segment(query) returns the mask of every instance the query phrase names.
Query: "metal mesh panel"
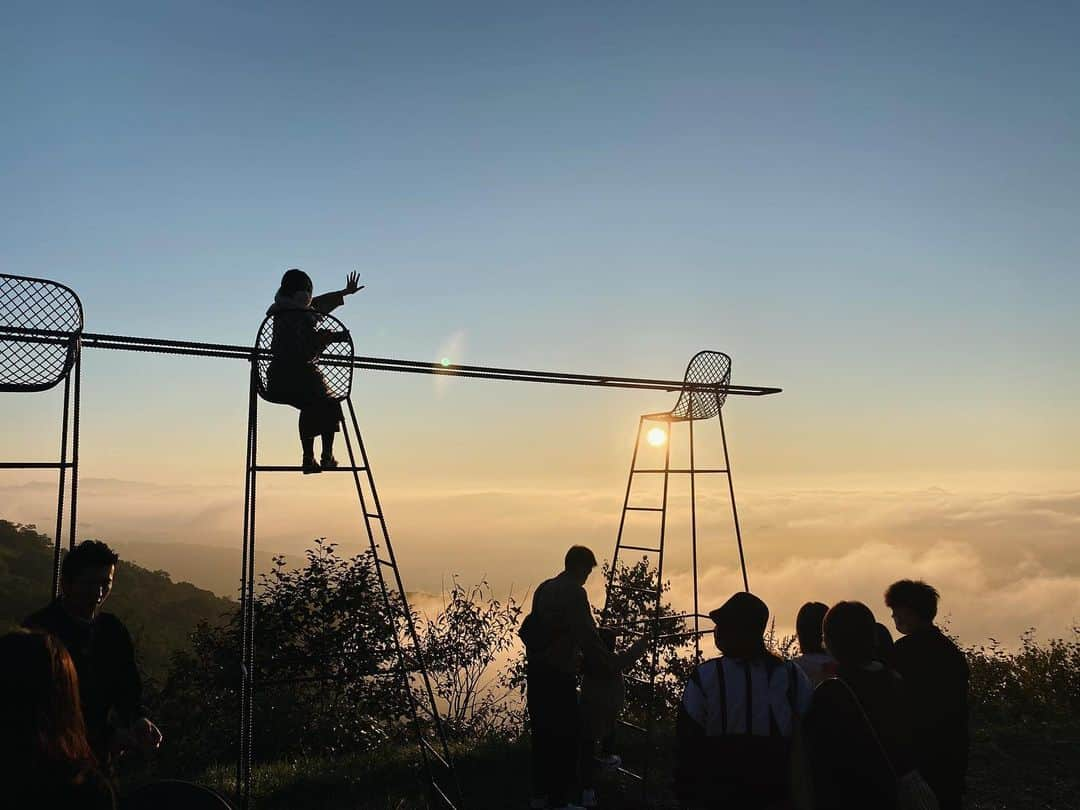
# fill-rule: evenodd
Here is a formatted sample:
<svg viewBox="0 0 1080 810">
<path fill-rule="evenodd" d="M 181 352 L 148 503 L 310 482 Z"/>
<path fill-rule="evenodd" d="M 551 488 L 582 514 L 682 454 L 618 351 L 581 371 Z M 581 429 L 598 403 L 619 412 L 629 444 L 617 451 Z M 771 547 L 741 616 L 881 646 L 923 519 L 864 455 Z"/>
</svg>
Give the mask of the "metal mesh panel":
<svg viewBox="0 0 1080 810">
<path fill-rule="evenodd" d="M 716 351 L 701 351 L 692 357 L 685 373 L 684 384 L 717 385 L 716 391 L 691 391 L 683 390 L 671 412 L 671 417 L 677 419 L 702 419 L 711 418 L 717 415 L 726 398 L 731 375 L 731 358 L 727 354 Z"/>
<path fill-rule="evenodd" d="M 259 396 L 271 402 L 288 402 L 288 398 L 282 396 L 281 386 L 273 384 L 276 370 L 284 370 L 288 375 L 301 377 L 301 386 L 308 388 L 323 386 L 327 396 L 340 401 L 350 396 L 353 372 L 352 359 L 354 352 L 351 336 L 342 322 L 330 315 L 308 310 L 290 310 L 265 318 L 258 332 L 255 347 L 258 352 L 257 367 L 257 383 Z"/>
<path fill-rule="evenodd" d="M 65 378 L 73 366 L 83 325 L 83 310 L 77 295 L 69 288 L 48 280 L 0 274 L 0 391 L 13 392 L 44 391 L 54 386 Z"/>
</svg>

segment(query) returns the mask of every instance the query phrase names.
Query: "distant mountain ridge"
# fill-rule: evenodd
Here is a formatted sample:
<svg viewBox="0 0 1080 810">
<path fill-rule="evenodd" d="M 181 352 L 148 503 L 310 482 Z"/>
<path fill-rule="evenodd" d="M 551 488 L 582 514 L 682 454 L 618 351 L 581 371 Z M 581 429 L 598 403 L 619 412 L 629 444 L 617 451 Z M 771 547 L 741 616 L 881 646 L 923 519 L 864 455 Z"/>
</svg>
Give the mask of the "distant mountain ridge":
<svg viewBox="0 0 1080 810">
<path fill-rule="evenodd" d="M 154 571 L 166 571 L 176 582 L 189 582 L 225 598 L 238 599 L 241 557 L 239 542 L 235 548 L 193 543 L 137 541 L 117 543 L 113 546 L 123 559 Z M 304 559 L 289 555 L 281 555 L 268 551 L 256 551 L 256 573 L 270 570 L 274 556 L 284 556 L 289 566 Z"/>
<path fill-rule="evenodd" d="M 187 582 L 175 582 L 165 570 L 152 570 L 125 559 L 121 549 L 116 550 L 121 553 L 114 589 L 103 608 L 125 622 L 135 639 L 140 663 L 147 675 L 156 679 L 164 677 L 172 654 L 189 646 L 191 632 L 200 621 L 221 622 L 236 609 L 236 602 Z M 26 616 L 49 602 L 52 577 L 52 540 L 32 526 L 0 520 L 0 633 L 18 626 Z"/>
</svg>

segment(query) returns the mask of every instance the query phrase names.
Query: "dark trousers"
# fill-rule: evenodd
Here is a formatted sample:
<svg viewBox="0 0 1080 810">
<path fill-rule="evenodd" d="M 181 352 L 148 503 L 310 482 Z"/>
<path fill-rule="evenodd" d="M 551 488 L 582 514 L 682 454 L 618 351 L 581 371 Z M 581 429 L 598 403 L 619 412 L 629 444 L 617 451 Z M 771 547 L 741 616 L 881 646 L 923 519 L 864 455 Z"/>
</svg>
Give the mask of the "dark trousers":
<svg viewBox="0 0 1080 810">
<path fill-rule="evenodd" d="M 529 713 L 532 750 L 532 779 L 534 796 L 548 796 L 549 804 L 557 807 L 567 803 L 576 782 L 579 751 L 580 724 L 575 676 L 545 667 L 530 664 L 527 671 L 527 705 Z"/>
<path fill-rule="evenodd" d="M 327 398 L 314 401 L 300 408 L 299 421 L 299 433 L 302 438 L 319 436 L 331 433 L 338 432 L 340 423 L 342 419 L 342 413 L 339 401 Z"/>
</svg>

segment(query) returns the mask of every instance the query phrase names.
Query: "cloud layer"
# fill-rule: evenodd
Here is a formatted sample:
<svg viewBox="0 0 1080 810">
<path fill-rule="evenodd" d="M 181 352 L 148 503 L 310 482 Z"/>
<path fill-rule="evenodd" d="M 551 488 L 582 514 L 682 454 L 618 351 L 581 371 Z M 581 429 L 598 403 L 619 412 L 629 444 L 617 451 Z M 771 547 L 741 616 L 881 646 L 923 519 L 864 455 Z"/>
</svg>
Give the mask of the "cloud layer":
<svg viewBox="0 0 1080 810">
<path fill-rule="evenodd" d="M 942 591 L 942 612 L 957 633 L 974 642 L 993 636 L 1007 642 L 1032 625 L 1043 635 L 1064 634 L 1080 617 L 1080 493 L 960 492 L 937 489 L 856 491 L 748 490 L 739 492 L 739 511 L 752 588 L 771 604 L 780 630 L 790 629 L 797 608 L 805 600 L 862 599 L 887 621 L 880 594 L 891 581 L 903 577 L 926 578 Z M 486 576 L 499 594 L 511 589 L 520 596 L 559 569 L 565 548 L 572 543 L 589 544 L 602 558 L 611 556 L 622 494 L 584 489 L 503 489 L 435 491 L 388 487 L 382 498 L 409 589 L 437 593 L 453 573 L 470 583 Z M 239 551 L 241 508 L 239 494 L 210 487 L 168 486 L 89 478 L 80 485 L 80 534 L 118 542 L 175 542 L 221 545 Z M 340 541 L 344 553 L 355 553 L 367 543 L 348 476 L 324 476 L 298 500 L 295 488 L 270 480 L 260 489 L 259 548 L 296 554 L 316 535 Z M 726 487 L 702 484 L 697 494 L 701 605 L 706 610 L 740 586 L 740 576 Z M 688 492 L 677 485 L 671 491 L 665 576 L 673 581 L 672 597 L 680 608 L 690 607 Z M 56 488 L 47 482 L 0 487 L 0 517 L 51 529 Z M 638 513 L 627 521 L 626 540 L 652 546 L 658 529 L 655 513 Z M 659 493 L 643 489 L 632 494 L 635 503 L 658 503 Z M 602 584 L 596 576 L 589 586 L 595 600 L 601 598 Z"/>
</svg>

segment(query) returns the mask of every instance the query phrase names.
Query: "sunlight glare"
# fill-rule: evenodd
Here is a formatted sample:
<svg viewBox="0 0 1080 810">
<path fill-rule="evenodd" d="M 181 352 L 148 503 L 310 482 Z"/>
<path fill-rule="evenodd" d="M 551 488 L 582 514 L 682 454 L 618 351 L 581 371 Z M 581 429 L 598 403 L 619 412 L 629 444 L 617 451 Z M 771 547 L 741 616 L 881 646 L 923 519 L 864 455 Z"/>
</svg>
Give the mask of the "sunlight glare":
<svg viewBox="0 0 1080 810">
<path fill-rule="evenodd" d="M 666 430 L 656 427 L 648 431 L 647 436 L 647 440 L 649 444 L 655 447 L 659 447 L 663 445 L 667 438 Z"/>
</svg>

